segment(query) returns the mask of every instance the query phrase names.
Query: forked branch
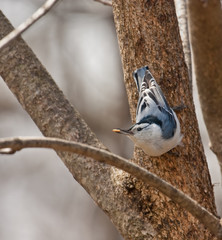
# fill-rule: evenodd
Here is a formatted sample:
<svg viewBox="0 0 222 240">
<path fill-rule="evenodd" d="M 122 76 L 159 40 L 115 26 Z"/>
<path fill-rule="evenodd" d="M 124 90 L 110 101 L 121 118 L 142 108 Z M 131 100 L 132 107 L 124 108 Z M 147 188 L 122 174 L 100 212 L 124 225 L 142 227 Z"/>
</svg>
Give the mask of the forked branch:
<svg viewBox="0 0 222 240">
<path fill-rule="evenodd" d="M 36 22 L 38 20 L 48 12 L 59 0 L 47 0 L 34 14 L 21 24 L 6 36 L 1 40 L 0 41 L 0 50 L 8 44 L 14 39 L 20 35 Z"/>
</svg>

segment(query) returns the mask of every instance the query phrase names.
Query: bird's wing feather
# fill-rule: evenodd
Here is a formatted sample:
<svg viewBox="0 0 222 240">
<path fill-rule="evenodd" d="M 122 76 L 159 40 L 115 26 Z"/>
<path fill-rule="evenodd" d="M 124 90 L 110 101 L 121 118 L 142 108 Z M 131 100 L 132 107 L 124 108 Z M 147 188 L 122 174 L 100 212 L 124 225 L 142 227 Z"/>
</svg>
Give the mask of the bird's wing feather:
<svg viewBox="0 0 222 240">
<path fill-rule="evenodd" d="M 140 92 L 140 88 L 142 83 L 143 82 L 146 71 L 149 70 L 148 66 L 144 66 L 144 67 L 138 69 L 133 72 L 133 77 L 135 81 L 138 91 L 139 92 Z"/>
<path fill-rule="evenodd" d="M 142 90 L 146 90 L 148 87 L 149 89 L 159 106 L 160 106 L 164 108 L 169 111 L 171 111 L 171 109 L 168 104 L 161 89 L 157 83 L 153 76 L 149 70 L 148 69 L 145 73 L 144 79 L 142 83 L 144 86 L 144 88 L 143 89 L 141 88 L 141 92 L 143 92 Z"/>
</svg>

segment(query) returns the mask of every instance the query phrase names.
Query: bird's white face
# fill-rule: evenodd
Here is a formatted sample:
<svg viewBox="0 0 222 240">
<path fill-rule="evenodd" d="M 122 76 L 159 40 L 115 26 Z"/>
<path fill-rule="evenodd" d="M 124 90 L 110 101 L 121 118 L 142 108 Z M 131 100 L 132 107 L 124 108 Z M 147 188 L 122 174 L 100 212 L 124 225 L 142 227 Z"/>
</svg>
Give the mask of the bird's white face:
<svg viewBox="0 0 222 240">
<path fill-rule="evenodd" d="M 136 125 L 131 129 L 131 134 L 128 135 L 128 136 L 135 144 L 136 145 L 142 148 L 145 148 L 154 149 L 150 151 L 152 152 L 159 148 L 159 143 L 161 142 L 162 138 L 162 134 L 160 126 L 154 124 L 142 123 L 144 124 Z"/>
<path fill-rule="evenodd" d="M 135 144 L 137 146 L 141 148 L 150 156 L 158 156 L 162 154 L 162 151 L 161 146 L 163 138 L 162 139 L 162 134 L 160 126 L 156 124 L 144 123 L 140 123 L 142 124 L 136 124 L 128 130 L 115 129 L 112 131 L 119 133 L 127 135 Z"/>
<path fill-rule="evenodd" d="M 145 131 L 147 131 L 145 132 L 150 131 L 150 126 L 152 126 L 148 123 L 144 123 L 140 124 L 136 124 L 131 128 L 129 132 L 131 136 L 132 135 L 136 138 L 141 138 L 143 136 L 143 132 Z"/>
</svg>

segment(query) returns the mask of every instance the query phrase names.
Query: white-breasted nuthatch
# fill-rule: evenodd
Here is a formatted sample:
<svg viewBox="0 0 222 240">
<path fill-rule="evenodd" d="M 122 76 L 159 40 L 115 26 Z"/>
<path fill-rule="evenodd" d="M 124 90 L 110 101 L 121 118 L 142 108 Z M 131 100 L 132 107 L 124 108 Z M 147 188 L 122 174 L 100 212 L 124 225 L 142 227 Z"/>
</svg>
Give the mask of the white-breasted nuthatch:
<svg viewBox="0 0 222 240">
<path fill-rule="evenodd" d="M 144 152 L 150 156 L 159 156 L 167 152 L 178 145 L 181 142 L 182 136 L 180 132 L 180 124 L 178 119 L 175 113 L 169 106 L 159 86 L 149 70 L 147 66 L 141 68 L 134 71 L 133 76 L 137 86 L 139 94 L 139 98 L 137 106 L 136 117 L 136 123 L 127 130 L 117 129 L 113 129 L 114 132 L 124 134 L 128 136 L 135 144 L 137 146 L 143 149 Z"/>
</svg>

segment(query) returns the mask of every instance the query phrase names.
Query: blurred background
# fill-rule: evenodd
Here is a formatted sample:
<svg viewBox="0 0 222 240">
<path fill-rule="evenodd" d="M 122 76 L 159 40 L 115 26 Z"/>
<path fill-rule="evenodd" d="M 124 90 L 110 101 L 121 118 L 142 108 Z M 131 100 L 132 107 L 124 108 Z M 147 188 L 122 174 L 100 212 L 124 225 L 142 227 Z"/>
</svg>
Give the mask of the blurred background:
<svg viewBox="0 0 222 240">
<path fill-rule="evenodd" d="M 23 37 L 49 72 L 70 101 L 81 114 L 91 128 L 102 142 L 113 152 L 127 158 L 131 158 L 133 151 L 133 145 L 128 139 L 112 133 L 112 128 L 119 127 L 127 127 L 131 125 L 127 99 L 124 87 L 119 51 L 112 13 L 112 8 L 91 0 L 60 1 L 49 13 L 23 34 Z M 122 239 L 106 215 L 98 208 L 85 191 L 73 178 L 56 154 L 52 150 L 33 149 L 21 151 L 11 156 L 0 156 L 0 239 L 6 240 L 24 240 L 28 239 L 57 240 L 63 239 L 70 240 L 115 240 Z M 2 79 L 0 79 L 0 137 L 19 136 L 41 136 L 40 132 L 9 90 Z M 0 0 L 0 9 L 12 23 L 16 27 L 21 23 L 43 4 L 44 0 Z M 196 89 L 194 85 L 195 101 L 196 109 L 201 128 L 201 132 L 215 193 L 218 210 L 221 215 L 221 184 L 219 167 L 213 154 L 209 149 L 209 142 L 206 130 L 203 124 Z"/>
</svg>

